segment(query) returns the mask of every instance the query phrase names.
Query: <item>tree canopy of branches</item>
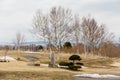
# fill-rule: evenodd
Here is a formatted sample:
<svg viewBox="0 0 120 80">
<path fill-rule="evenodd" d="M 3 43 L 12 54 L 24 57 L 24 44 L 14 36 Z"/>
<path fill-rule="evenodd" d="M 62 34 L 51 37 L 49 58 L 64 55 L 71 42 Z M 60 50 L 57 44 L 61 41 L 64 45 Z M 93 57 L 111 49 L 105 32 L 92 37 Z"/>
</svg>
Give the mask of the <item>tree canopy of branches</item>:
<svg viewBox="0 0 120 80">
<path fill-rule="evenodd" d="M 74 28 L 73 35 L 73 41 L 75 41 L 77 47 L 77 51 L 75 52 L 79 53 L 79 45 L 81 37 L 81 31 L 80 20 L 78 15 L 76 15 L 74 16 L 73 27 Z"/>
<path fill-rule="evenodd" d="M 21 45 L 23 44 L 24 40 L 25 40 L 23 35 L 19 32 L 17 34 L 16 32 L 16 37 L 14 41 L 13 42 L 17 48 L 17 50 L 19 50 Z"/>
<path fill-rule="evenodd" d="M 90 52 L 94 52 L 94 50 L 97 46 L 99 48 L 102 44 L 104 42 L 107 40 L 109 33 L 105 30 L 105 26 L 103 25 L 98 25 L 97 21 L 93 18 L 88 18 L 84 17 L 81 24 L 81 28 L 83 43 L 84 41 L 85 50 Z"/>
<path fill-rule="evenodd" d="M 72 24 L 72 20 L 73 20 L 72 14 L 70 9 L 65 9 L 61 7 L 53 7 L 48 15 L 42 14 L 39 10 L 34 17 L 33 22 L 33 29 L 34 33 L 38 35 L 40 38 L 45 40 L 49 42 L 49 44 L 53 43 L 55 46 L 55 47 L 59 49 L 61 45 L 61 42 L 65 41 L 70 35 L 73 31 L 73 28 L 71 24 Z"/>
<path fill-rule="evenodd" d="M 94 18 L 87 17 L 83 17 L 83 18 L 80 24 L 80 21 L 79 16 L 75 15 L 73 15 L 70 9 L 65 9 L 61 7 L 52 7 L 48 14 L 43 14 L 39 9 L 33 19 L 33 24 L 32 29 L 33 33 L 37 35 L 40 39 L 44 39 L 43 40 L 48 42 L 48 44 L 52 44 L 57 48 L 55 49 L 60 50 L 61 46 L 61 43 L 65 42 L 69 42 L 72 37 L 76 43 L 78 47 L 77 51 L 79 51 L 79 47 L 78 44 L 81 43 L 84 45 L 85 54 L 87 52 L 94 52 L 95 48 L 100 48 L 103 44 L 105 42 L 110 41 L 109 36 L 110 38 L 112 34 L 108 33 L 105 26 L 106 25 L 100 24 L 100 26 Z"/>
</svg>

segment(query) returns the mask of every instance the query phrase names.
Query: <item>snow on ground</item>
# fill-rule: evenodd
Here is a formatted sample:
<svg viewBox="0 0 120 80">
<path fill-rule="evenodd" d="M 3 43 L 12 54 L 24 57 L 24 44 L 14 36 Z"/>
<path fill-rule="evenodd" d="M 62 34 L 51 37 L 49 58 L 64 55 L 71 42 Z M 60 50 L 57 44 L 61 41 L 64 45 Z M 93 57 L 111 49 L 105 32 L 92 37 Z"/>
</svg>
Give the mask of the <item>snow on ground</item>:
<svg viewBox="0 0 120 80">
<path fill-rule="evenodd" d="M 48 64 L 39 64 L 42 66 L 48 67 L 50 65 Z"/>
<path fill-rule="evenodd" d="M 74 75 L 75 77 L 79 77 L 92 78 L 118 78 L 119 80 L 120 76 L 107 74 L 106 75 L 94 74 L 77 74 L 79 75 Z"/>
<path fill-rule="evenodd" d="M 80 67 L 83 68 L 87 68 L 89 67 L 83 66 Z"/>
<path fill-rule="evenodd" d="M 5 61 L 3 60 L 11 61 L 15 61 L 17 60 L 9 56 L 2 56 L 1 58 L 0 56 L 0 61 Z"/>
</svg>

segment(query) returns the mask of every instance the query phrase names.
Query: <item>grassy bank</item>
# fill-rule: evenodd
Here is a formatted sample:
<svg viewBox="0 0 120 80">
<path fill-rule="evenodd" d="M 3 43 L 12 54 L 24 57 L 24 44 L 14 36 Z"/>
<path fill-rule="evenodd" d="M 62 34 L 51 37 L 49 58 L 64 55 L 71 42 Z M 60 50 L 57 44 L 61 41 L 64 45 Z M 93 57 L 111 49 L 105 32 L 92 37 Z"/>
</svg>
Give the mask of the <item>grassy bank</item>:
<svg viewBox="0 0 120 80">
<path fill-rule="evenodd" d="M 0 80 L 73 80 L 72 75 L 72 74 L 65 72 L 56 72 L 58 71 L 54 72 L 23 72 L 25 71 L 19 72 L 21 71 L 14 72 L 10 72 L 0 71 Z"/>
<path fill-rule="evenodd" d="M 98 56 L 99 55 L 86 54 L 88 55 L 82 54 L 77 54 L 82 58 L 81 62 L 85 64 L 84 65 L 89 67 L 98 66 L 109 66 L 109 64 L 111 64 L 115 59 L 110 58 L 106 57 Z M 47 52 L 43 51 L 36 54 L 34 53 L 27 53 L 22 51 L 18 53 L 17 51 L 9 51 L 7 54 L 7 56 L 10 56 L 17 59 L 18 55 L 22 61 L 27 62 L 25 61 L 29 62 L 32 61 L 24 57 L 27 56 L 29 56 L 34 57 L 39 59 L 35 61 L 39 61 L 41 63 L 45 63 L 49 64 L 50 60 L 50 52 Z M 68 54 L 70 53 L 55 53 L 56 55 L 55 54 L 56 58 L 56 63 L 59 64 L 59 62 L 64 61 L 69 62 L 69 57 L 73 54 L 75 53 Z M 1 50 L 0 52 L 0 56 L 4 56 L 4 51 Z"/>
<path fill-rule="evenodd" d="M 51 68 L 44 66 L 29 66 L 28 64 L 35 61 L 32 61 L 24 57 L 25 56 L 29 56 L 36 57 L 39 59 L 36 61 L 40 61 L 40 65 L 41 64 L 49 63 L 50 61 L 50 53 L 48 52 L 32 53 L 21 52 L 18 54 L 17 51 L 9 51 L 7 55 L 17 59 L 18 55 L 21 59 L 17 61 L 5 62 L 0 62 L 0 80 L 74 80 L 72 76 L 75 74 L 86 73 L 91 73 L 108 74 L 120 74 L 120 68 L 116 67 L 113 67 L 109 64 L 112 64 L 114 62 L 119 62 L 120 60 L 120 58 L 111 58 L 98 56 L 94 55 L 91 55 L 77 54 L 80 55 L 82 59 L 81 62 L 88 68 L 83 68 L 79 70 L 81 71 L 70 71 L 66 69 L 56 68 Z M 59 63 L 61 61 L 69 61 L 68 58 L 73 54 L 65 53 L 56 53 L 56 63 Z M 0 56 L 2 56 L 4 55 L 4 51 L 0 51 Z"/>
</svg>

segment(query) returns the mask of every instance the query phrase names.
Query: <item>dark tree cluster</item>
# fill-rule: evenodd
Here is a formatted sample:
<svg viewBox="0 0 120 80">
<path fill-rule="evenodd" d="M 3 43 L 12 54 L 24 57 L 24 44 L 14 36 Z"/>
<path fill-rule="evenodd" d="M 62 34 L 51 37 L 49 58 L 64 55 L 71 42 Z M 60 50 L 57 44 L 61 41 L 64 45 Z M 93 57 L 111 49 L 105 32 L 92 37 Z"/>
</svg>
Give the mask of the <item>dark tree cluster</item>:
<svg viewBox="0 0 120 80">
<path fill-rule="evenodd" d="M 80 68 L 82 68 L 80 67 L 84 64 L 79 62 L 81 60 L 82 60 L 79 55 L 73 55 L 69 57 L 69 60 L 73 62 L 60 62 L 59 65 L 64 66 L 69 66 L 67 67 L 71 70 L 78 70 Z"/>
</svg>

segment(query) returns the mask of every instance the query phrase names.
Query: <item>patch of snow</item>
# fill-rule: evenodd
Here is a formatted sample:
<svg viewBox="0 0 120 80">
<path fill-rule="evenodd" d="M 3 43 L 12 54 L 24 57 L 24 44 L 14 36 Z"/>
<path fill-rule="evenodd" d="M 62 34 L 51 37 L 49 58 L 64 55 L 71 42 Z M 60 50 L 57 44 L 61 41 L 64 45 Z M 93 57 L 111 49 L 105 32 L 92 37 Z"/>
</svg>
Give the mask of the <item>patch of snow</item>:
<svg viewBox="0 0 120 80">
<path fill-rule="evenodd" d="M 68 66 L 64 66 L 58 65 L 58 68 L 68 68 Z"/>
<path fill-rule="evenodd" d="M 64 66 L 58 65 L 59 68 L 68 68 L 68 66 Z M 80 67 L 82 68 L 86 68 L 88 67 L 82 66 Z"/>
<path fill-rule="evenodd" d="M 0 56 L 0 61 L 5 61 L 3 60 L 11 61 L 15 61 L 17 60 L 9 56 L 2 56 L 1 58 Z"/>
<path fill-rule="evenodd" d="M 106 75 L 94 74 L 81 74 L 77 75 L 73 75 L 76 77 L 80 77 L 93 78 L 120 78 L 120 76 L 107 74 Z"/>
<path fill-rule="evenodd" d="M 87 68 L 89 67 L 81 66 L 81 68 Z"/>
<path fill-rule="evenodd" d="M 39 64 L 42 66 L 48 67 L 50 65 L 48 64 Z"/>
</svg>

